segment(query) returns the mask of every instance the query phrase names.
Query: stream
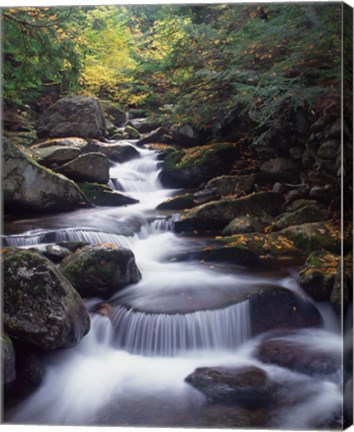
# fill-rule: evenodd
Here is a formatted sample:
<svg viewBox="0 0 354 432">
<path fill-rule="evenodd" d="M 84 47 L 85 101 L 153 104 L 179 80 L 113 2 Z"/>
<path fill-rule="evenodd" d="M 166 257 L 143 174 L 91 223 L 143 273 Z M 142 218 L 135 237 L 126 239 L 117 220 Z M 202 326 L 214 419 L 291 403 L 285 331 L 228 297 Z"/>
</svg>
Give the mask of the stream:
<svg viewBox="0 0 354 432">
<path fill-rule="evenodd" d="M 172 232 L 172 223 L 163 212 L 155 211 L 156 206 L 177 191 L 164 189 L 159 181 L 159 162 L 156 151 L 136 147 L 142 157 L 112 167 L 110 173 L 110 186 L 139 200 L 139 203 L 123 207 L 96 207 L 58 215 L 27 218 L 5 223 L 5 244 L 20 247 L 39 246 L 66 240 L 109 243 L 130 248 L 135 254 L 137 265 L 143 275 L 141 281 L 122 290 L 108 301 L 114 307 L 110 317 L 91 312 L 101 303 L 101 299 L 90 299 L 87 304 L 91 319 L 91 330 L 75 348 L 44 354 L 43 359 L 47 373 L 41 386 L 25 400 L 5 412 L 5 422 L 18 424 L 87 425 L 193 427 L 264 427 L 288 429 L 309 429 L 318 427 L 319 414 L 323 423 L 339 416 L 342 402 L 341 385 L 341 369 L 330 375 L 310 376 L 274 365 L 262 363 L 254 354 L 262 336 L 251 337 L 248 307 L 248 301 L 241 301 L 259 284 L 274 284 L 300 293 L 296 280 L 297 269 L 281 267 L 267 271 L 251 272 L 243 267 L 194 261 L 178 261 L 174 257 L 207 240 L 200 237 L 178 235 Z M 208 403 L 205 396 L 184 380 L 198 367 L 213 366 L 259 366 L 284 392 L 283 402 L 276 407 L 251 410 L 233 406 Z M 297 330 L 287 337 L 319 351 L 329 350 L 339 355 L 342 347 L 339 323 L 331 310 L 324 305 L 317 304 L 324 321 L 324 328 Z"/>
</svg>

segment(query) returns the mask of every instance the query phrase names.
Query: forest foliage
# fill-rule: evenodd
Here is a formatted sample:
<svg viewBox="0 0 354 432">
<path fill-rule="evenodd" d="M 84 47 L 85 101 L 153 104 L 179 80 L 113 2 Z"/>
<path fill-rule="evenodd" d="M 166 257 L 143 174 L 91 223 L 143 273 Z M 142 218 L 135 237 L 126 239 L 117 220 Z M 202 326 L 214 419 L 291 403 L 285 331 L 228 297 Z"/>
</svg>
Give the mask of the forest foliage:
<svg viewBox="0 0 354 432">
<path fill-rule="evenodd" d="M 175 122 L 188 122 L 197 128 L 216 130 L 232 121 L 238 112 L 245 112 L 261 128 L 269 126 L 284 111 L 298 107 L 306 107 L 316 113 L 337 102 L 340 95 L 342 11 L 342 3 L 294 3 L 191 5 L 147 5 L 80 7 L 7 8 L 2 10 L 3 74 L 4 102 L 9 105 L 31 104 L 53 84 L 60 86 L 61 94 L 77 93 L 90 94 L 116 102 L 126 107 L 146 107 L 156 109 L 166 104 L 174 105 Z"/>
</svg>

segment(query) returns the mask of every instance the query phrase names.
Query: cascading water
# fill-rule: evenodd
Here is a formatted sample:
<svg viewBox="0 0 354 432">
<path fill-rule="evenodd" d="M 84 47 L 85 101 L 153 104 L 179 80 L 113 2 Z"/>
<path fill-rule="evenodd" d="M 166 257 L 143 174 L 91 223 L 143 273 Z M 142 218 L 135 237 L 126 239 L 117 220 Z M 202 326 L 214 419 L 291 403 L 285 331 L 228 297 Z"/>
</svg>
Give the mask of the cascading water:
<svg viewBox="0 0 354 432">
<path fill-rule="evenodd" d="M 27 231 L 2 237 L 4 242 L 8 246 L 27 247 L 65 241 L 85 241 L 91 243 L 109 243 L 132 248 L 142 275 L 141 281 L 124 289 L 110 300 L 112 311 L 109 317 L 91 313 L 91 330 L 78 346 L 72 349 L 45 355 L 46 376 L 40 388 L 26 400 L 6 413 L 6 421 L 13 423 L 137 426 L 228 426 L 236 414 L 226 408 L 207 405 L 204 396 L 183 380 L 194 370 L 202 366 L 234 366 L 254 365 L 260 367 L 280 386 L 288 386 L 289 381 L 296 384 L 292 391 L 293 405 L 281 409 L 267 420 L 266 426 L 285 428 L 311 428 L 314 424 L 312 407 L 325 407 L 325 416 L 331 417 L 340 404 L 339 377 L 321 378 L 308 376 L 259 362 L 254 355 L 259 343 L 259 338 L 251 338 L 247 296 L 257 284 L 271 283 L 297 290 L 294 278 L 280 276 L 266 277 L 249 274 L 241 269 L 223 273 L 222 269 L 200 262 L 175 262 L 174 258 L 178 253 L 187 251 L 196 240 L 179 237 L 171 232 L 171 221 L 155 211 L 155 207 L 174 192 L 163 188 L 159 181 L 159 162 L 154 151 L 136 148 L 142 157 L 111 167 L 111 186 L 139 200 L 138 204 L 115 208 L 95 208 L 48 218 L 43 217 L 20 221 L 12 228 L 28 227 Z M 296 333 L 297 338 L 327 350 L 329 340 L 333 351 L 340 351 L 340 338 L 333 332 L 313 329 Z M 86 303 L 89 311 L 100 309 L 101 299 L 93 299 Z"/>
</svg>

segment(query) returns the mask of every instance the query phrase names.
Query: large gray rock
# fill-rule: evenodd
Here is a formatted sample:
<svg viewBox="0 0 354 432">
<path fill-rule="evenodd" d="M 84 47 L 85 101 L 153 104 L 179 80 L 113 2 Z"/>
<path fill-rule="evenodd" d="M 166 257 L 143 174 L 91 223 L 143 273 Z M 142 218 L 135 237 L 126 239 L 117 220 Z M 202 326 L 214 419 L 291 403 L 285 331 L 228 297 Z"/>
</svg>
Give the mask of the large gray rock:
<svg viewBox="0 0 354 432">
<path fill-rule="evenodd" d="M 249 296 L 250 308 L 250 314 L 251 330 L 253 335 L 261 334 L 270 330 L 281 329 L 291 329 L 307 327 L 317 327 L 322 325 L 322 318 L 315 306 L 295 293 L 285 288 L 269 285 L 271 286 L 265 286 Z"/>
<path fill-rule="evenodd" d="M 206 395 L 209 401 L 215 402 L 240 405 L 249 407 L 262 406 L 269 404 L 273 400 L 276 387 L 270 380 L 265 372 L 260 368 L 253 366 L 245 366 L 241 367 L 202 367 L 197 369 L 184 380 Z"/>
<path fill-rule="evenodd" d="M 40 212 L 56 212 L 72 210 L 78 206 L 85 198 L 77 186 L 72 181 L 41 166 L 20 151 L 7 140 L 3 140 L 3 192 L 4 204 L 6 211 L 11 212 L 18 210 L 22 210 Z"/>
<path fill-rule="evenodd" d="M 105 185 L 100 184 L 96 183 L 87 183 L 80 183 L 79 185 L 81 189 L 84 193 L 90 203 L 99 206 L 121 206 L 138 203 L 139 201 L 135 199 L 111 189 L 111 188 Z"/>
<path fill-rule="evenodd" d="M 299 225 L 305 223 L 317 222 L 327 220 L 330 218 L 330 213 L 325 209 L 320 208 L 317 204 L 309 204 L 294 211 L 285 213 L 279 216 L 272 225 L 272 230 L 277 231 L 293 225 Z"/>
<path fill-rule="evenodd" d="M 263 362 L 267 364 L 275 364 L 281 367 L 309 375 L 319 375 L 332 374 L 338 371 L 340 367 L 340 352 L 335 351 L 330 348 L 319 350 L 296 339 L 297 333 L 279 332 L 274 336 L 270 337 L 262 341 L 256 352 L 256 356 Z"/>
<path fill-rule="evenodd" d="M 109 161 L 106 156 L 100 153 L 87 153 L 81 155 L 75 159 L 55 169 L 57 172 L 64 175 L 75 181 L 82 182 L 88 182 L 107 183 L 109 180 L 109 170 L 110 166 Z"/>
<path fill-rule="evenodd" d="M 140 157 L 140 153 L 136 148 L 131 145 L 127 144 L 107 144 L 91 140 L 82 150 L 83 153 L 92 153 L 90 152 L 100 153 L 104 154 L 107 158 L 111 159 L 112 161 L 122 163 Z"/>
<path fill-rule="evenodd" d="M 50 168 L 55 167 L 59 165 L 64 164 L 76 158 L 80 155 L 81 151 L 79 147 L 55 146 L 51 146 L 47 147 L 39 148 L 33 152 L 33 155 L 40 164 Z"/>
<path fill-rule="evenodd" d="M 89 316 L 79 295 L 65 278 L 58 270 L 54 264 L 44 257 L 32 251 L 12 248 L 7 248 L 3 254 L 3 319 L 5 331 L 10 335 L 22 342 L 27 342 L 46 350 L 70 347 L 78 343 L 89 330 L 90 326 Z"/>
<path fill-rule="evenodd" d="M 129 284 L 138 282 L 142 276 L 136 265 L 134 255 L 132 251 L 128 249 L 107 245 L 90 245 L 77 250 L 74 254 L 63 260 L 60 267 L 63 273 L 69 280 L 77 291 L 84 297 L 93 297 L 108 298 L 113 294 Z"/>
<path fill-rule="evenodd" d="M 68 137 L 76 136 L 86 138 L 95 138 L 100 139 L 104 137 L 106 132 L 106 127 L 104 113 L 98 100 L 92 97 L 78 96 L 71 96 L 60 99 L 47 110 L 43 113 L 39 120 L 37 130 L 37 134 L 39 138 L 45 138 Z"/>
<path fill-rule="evenodd" d="M 120 107 L 113 103 L 109 101 L 104 100 L 104 101 L 101 100 L 100 102 L 105 115 L 106 119 L 113 123 L 114 125 L 119 127 L 124 125 L 128 118 L 127 113 L 123 111 Z"/>
<path fill-rule="evenodd" d="M 214 143 L 214 144 L 196 147 L 191 150 L 169 151 L 163 163 L 160 178 L 164 186 L 173 188 L 184 187 L 194 187 L 198 186 L 202 183 L 209 181 L 213 177 L 228 173 L 233 165 L 238 150 L 235 145 L 228 143 Z"/>
</svg>

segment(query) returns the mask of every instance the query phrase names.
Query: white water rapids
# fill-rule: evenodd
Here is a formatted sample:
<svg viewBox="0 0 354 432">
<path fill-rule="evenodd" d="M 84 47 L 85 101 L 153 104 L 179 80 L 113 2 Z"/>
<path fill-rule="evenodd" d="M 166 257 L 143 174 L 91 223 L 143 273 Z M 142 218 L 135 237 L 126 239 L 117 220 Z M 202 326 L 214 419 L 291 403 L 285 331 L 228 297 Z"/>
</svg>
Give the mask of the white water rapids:
<svg viewBox="0 0 354 432">
<path fill-rule="evenodd" d="M 26 227 L 26 232 L 6 237 L 6 244 L 21 247 L 26 247 L 68 240 L 110 243 L 132 248 L 143 279 L 138 284 L 129 286 L 113 298 L 114 309 L 111 318 L 91 313 L 91 332 L 74 348 L 44 355 L 46 373 L 43 384 L 27 399 L 6 413 L 6 422 L 24 424 L 209 427 L 238 427 L 239 412 L 229 408 L 208 405 L 205 397 L 183 380 L 198 367 L 252 365 L 262 368 L 274 382 L 290 390 L 293 403 L 268 413 L 265 426 L 260 419 L 258 426 L 291 429 L 313 428 L 317 424 L 319 412 L 323 421 L 334 418 L 342 402 L 340 383 L 340 370 L 336 376 L 312 377 L 272 365 L 266 365 L 255 358 L 254 353 L 259 343 L 259 338 L 250 338 L 248 301 L 238 302 L 240 296 L 251 292 L 257 284 L 270 283 L 297 290 L 297 285 L 291 271 L 266 276 L 251 274 L 243 269 L 229 268 L 196 262 L 175 262 L 173 258 L 179 253 L 187 251 L 197 240 L 178 236 L 170 231 L 171 223 L 154 208 L 175 191 L 164 189 L 158 179 L 159 170 L 156 152 L 138 148 L 141 158 L 115 165 L 110 172 L 112 186 L 139 200 L 137 204 L 119 208 L 98 207 L 48 218 L 20 220 L 16 225 Z M 309 329 L 296 332 L 294 338 L 319 350 L 323 349 L 341 352 L 341 340 L 334 315 L 328 310 L 323 318 L 332 325 L 326 329 Z M 102 302 L 92 298 L 87 304 L 90 309 Z"/>
</svg>

